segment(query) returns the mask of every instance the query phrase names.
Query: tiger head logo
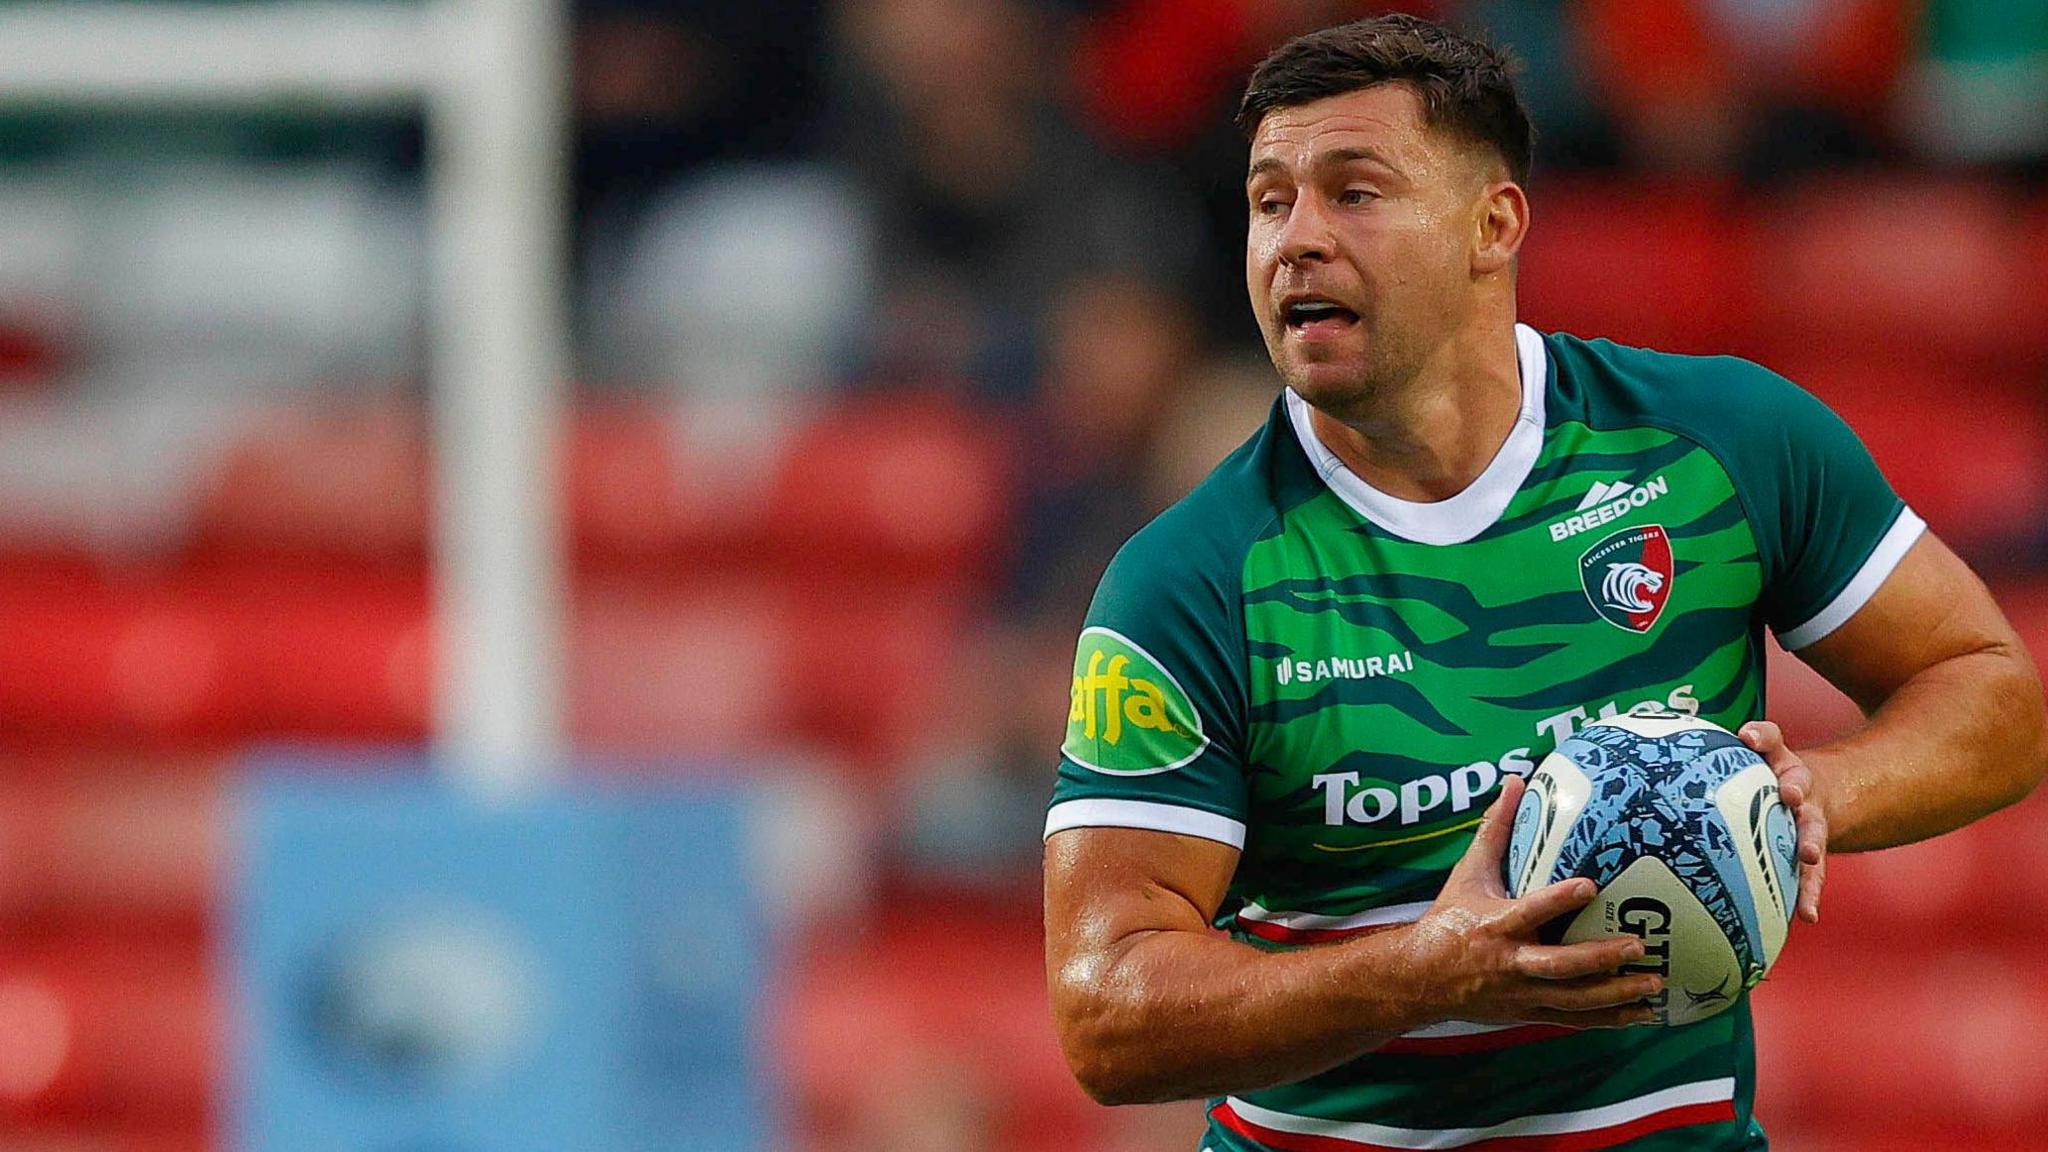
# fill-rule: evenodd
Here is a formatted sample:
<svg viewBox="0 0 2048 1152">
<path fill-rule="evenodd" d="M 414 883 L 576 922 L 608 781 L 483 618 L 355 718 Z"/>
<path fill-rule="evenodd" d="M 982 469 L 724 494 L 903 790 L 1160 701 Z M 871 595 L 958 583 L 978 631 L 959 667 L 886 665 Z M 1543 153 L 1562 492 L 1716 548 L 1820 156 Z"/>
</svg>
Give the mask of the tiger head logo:
<svg viewBox="0 0 2048 1152">
<path fill-rule="evenodd" d="M 1672 593 L 1676 571 L 1670 540 L 1663 526 L 1655 524 L 1619 530 L 1593 545 L 1580 558 L 1582 582 L 1588 602 L 1599 616 L 1618 627 L 1637 633 L 1647 633 L 1659 618 Z"/>
<path fill-rule="evenodd" d="M 1664 576 L 1642 564 L 1633 561 L 1610 564 L 1602 585 L 1602 595 L 1610 606 L 1632 613 L 1648 612 L 1654 607 L 1647 594 L 1652 595 L 1662 591 L 1665 581 Z"/>
</svg>

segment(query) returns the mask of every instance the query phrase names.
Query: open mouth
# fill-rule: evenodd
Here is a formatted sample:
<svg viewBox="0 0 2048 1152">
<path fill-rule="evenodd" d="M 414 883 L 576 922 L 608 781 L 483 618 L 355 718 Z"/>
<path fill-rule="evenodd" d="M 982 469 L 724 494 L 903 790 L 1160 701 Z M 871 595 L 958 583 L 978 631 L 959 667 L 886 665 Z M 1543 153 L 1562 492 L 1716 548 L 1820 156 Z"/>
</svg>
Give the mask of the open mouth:
<svg viewBox="0 0 2048 1152">
<path fill-rule="evenodd" d="M 1304 299 L 1287 303 L 1282 310 L 1283 322 L 1291 332 L 1309 339 L 1335 335 L 1348 330 L 1358 322 L 1358 314 L 1332 301 L 1315 299 Z"/>
</svg>

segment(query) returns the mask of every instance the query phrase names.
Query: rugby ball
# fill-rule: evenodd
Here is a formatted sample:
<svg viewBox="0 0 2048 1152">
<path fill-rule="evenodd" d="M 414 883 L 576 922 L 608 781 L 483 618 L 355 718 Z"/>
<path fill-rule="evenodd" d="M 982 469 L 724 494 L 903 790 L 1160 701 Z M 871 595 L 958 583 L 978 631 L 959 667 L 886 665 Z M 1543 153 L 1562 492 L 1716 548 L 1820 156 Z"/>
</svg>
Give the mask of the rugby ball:
<svg viewBox="0 0 2048 1152">
<path fill-rule="evenodd" d="M 1693 716 L 1655 709 L 1641 709 L 1582 727 L 1537 766 L 1516 811 L 1505 866 L 1505 887 L 1515 897 L 1557 881 L 1585 876 L 1600 885 L 1597 897 L 1551 935 L 1568 943 L 1626 933 L 1642 937 L 1647 955 L 1632 968 L 1664 975 L 1664 989 L 1653 1003 L 1662 1024 L 1682 1026 L 1725 1010 L 1762 978 L 1780 954 L 1788 934 L 1798 875 L 1794 820 L 1780 799 L 1775 775 L 1765 760 L 1724 728 Z"/>
</svg>

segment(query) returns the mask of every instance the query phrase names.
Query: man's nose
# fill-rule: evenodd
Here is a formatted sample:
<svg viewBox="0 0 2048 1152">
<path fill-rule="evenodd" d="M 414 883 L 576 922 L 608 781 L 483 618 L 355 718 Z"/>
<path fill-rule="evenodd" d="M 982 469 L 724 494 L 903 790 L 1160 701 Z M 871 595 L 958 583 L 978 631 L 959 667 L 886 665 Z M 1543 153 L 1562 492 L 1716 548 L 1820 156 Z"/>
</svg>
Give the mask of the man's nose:
<svg viewBox="0 0 2048 1152">
<path fill-rule="evenodd" d="M 1278 238 L 1278 255 L 1283 262 L 1291 265 L 1327 261 L 1334 250 L 1328 215 L 1315 197 L 1301 196 L 1289 210 Z"/>
</svg>

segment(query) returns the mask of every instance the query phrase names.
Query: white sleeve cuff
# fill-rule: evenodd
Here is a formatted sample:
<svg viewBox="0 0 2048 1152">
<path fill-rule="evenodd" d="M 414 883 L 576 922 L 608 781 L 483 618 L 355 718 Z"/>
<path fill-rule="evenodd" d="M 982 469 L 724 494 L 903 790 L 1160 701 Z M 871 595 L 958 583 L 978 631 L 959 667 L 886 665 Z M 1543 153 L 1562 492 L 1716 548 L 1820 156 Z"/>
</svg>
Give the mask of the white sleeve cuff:
<svg viewBox="0 0 2048 1152">
<path fill-rule="evenodd" d="M 1848 620 L 1867 603 L 1926 529 L 1924 521 L 1909 507 L 1904 507 L 1891 527 L 1878 543 L 1857 573 L 1831 603 L 1805 622 L 1776 634 L 1780 645 L 1788 651 L 1803 648 L 1827 636 Z"/>
<path fill-rule="evenodd" d="M 1048 838 L 1057 832 L 1076 827 L 1123 827 L 1190 835 L 1219 842 L 1240 850 L 1244 846 L 1246 829 L 1242 822 L 1201 809 L 1149 801 L 1103 798 L 1086 798 L 1059 802 L 1048 810 L 1044 834 Z"/>
</svg>

